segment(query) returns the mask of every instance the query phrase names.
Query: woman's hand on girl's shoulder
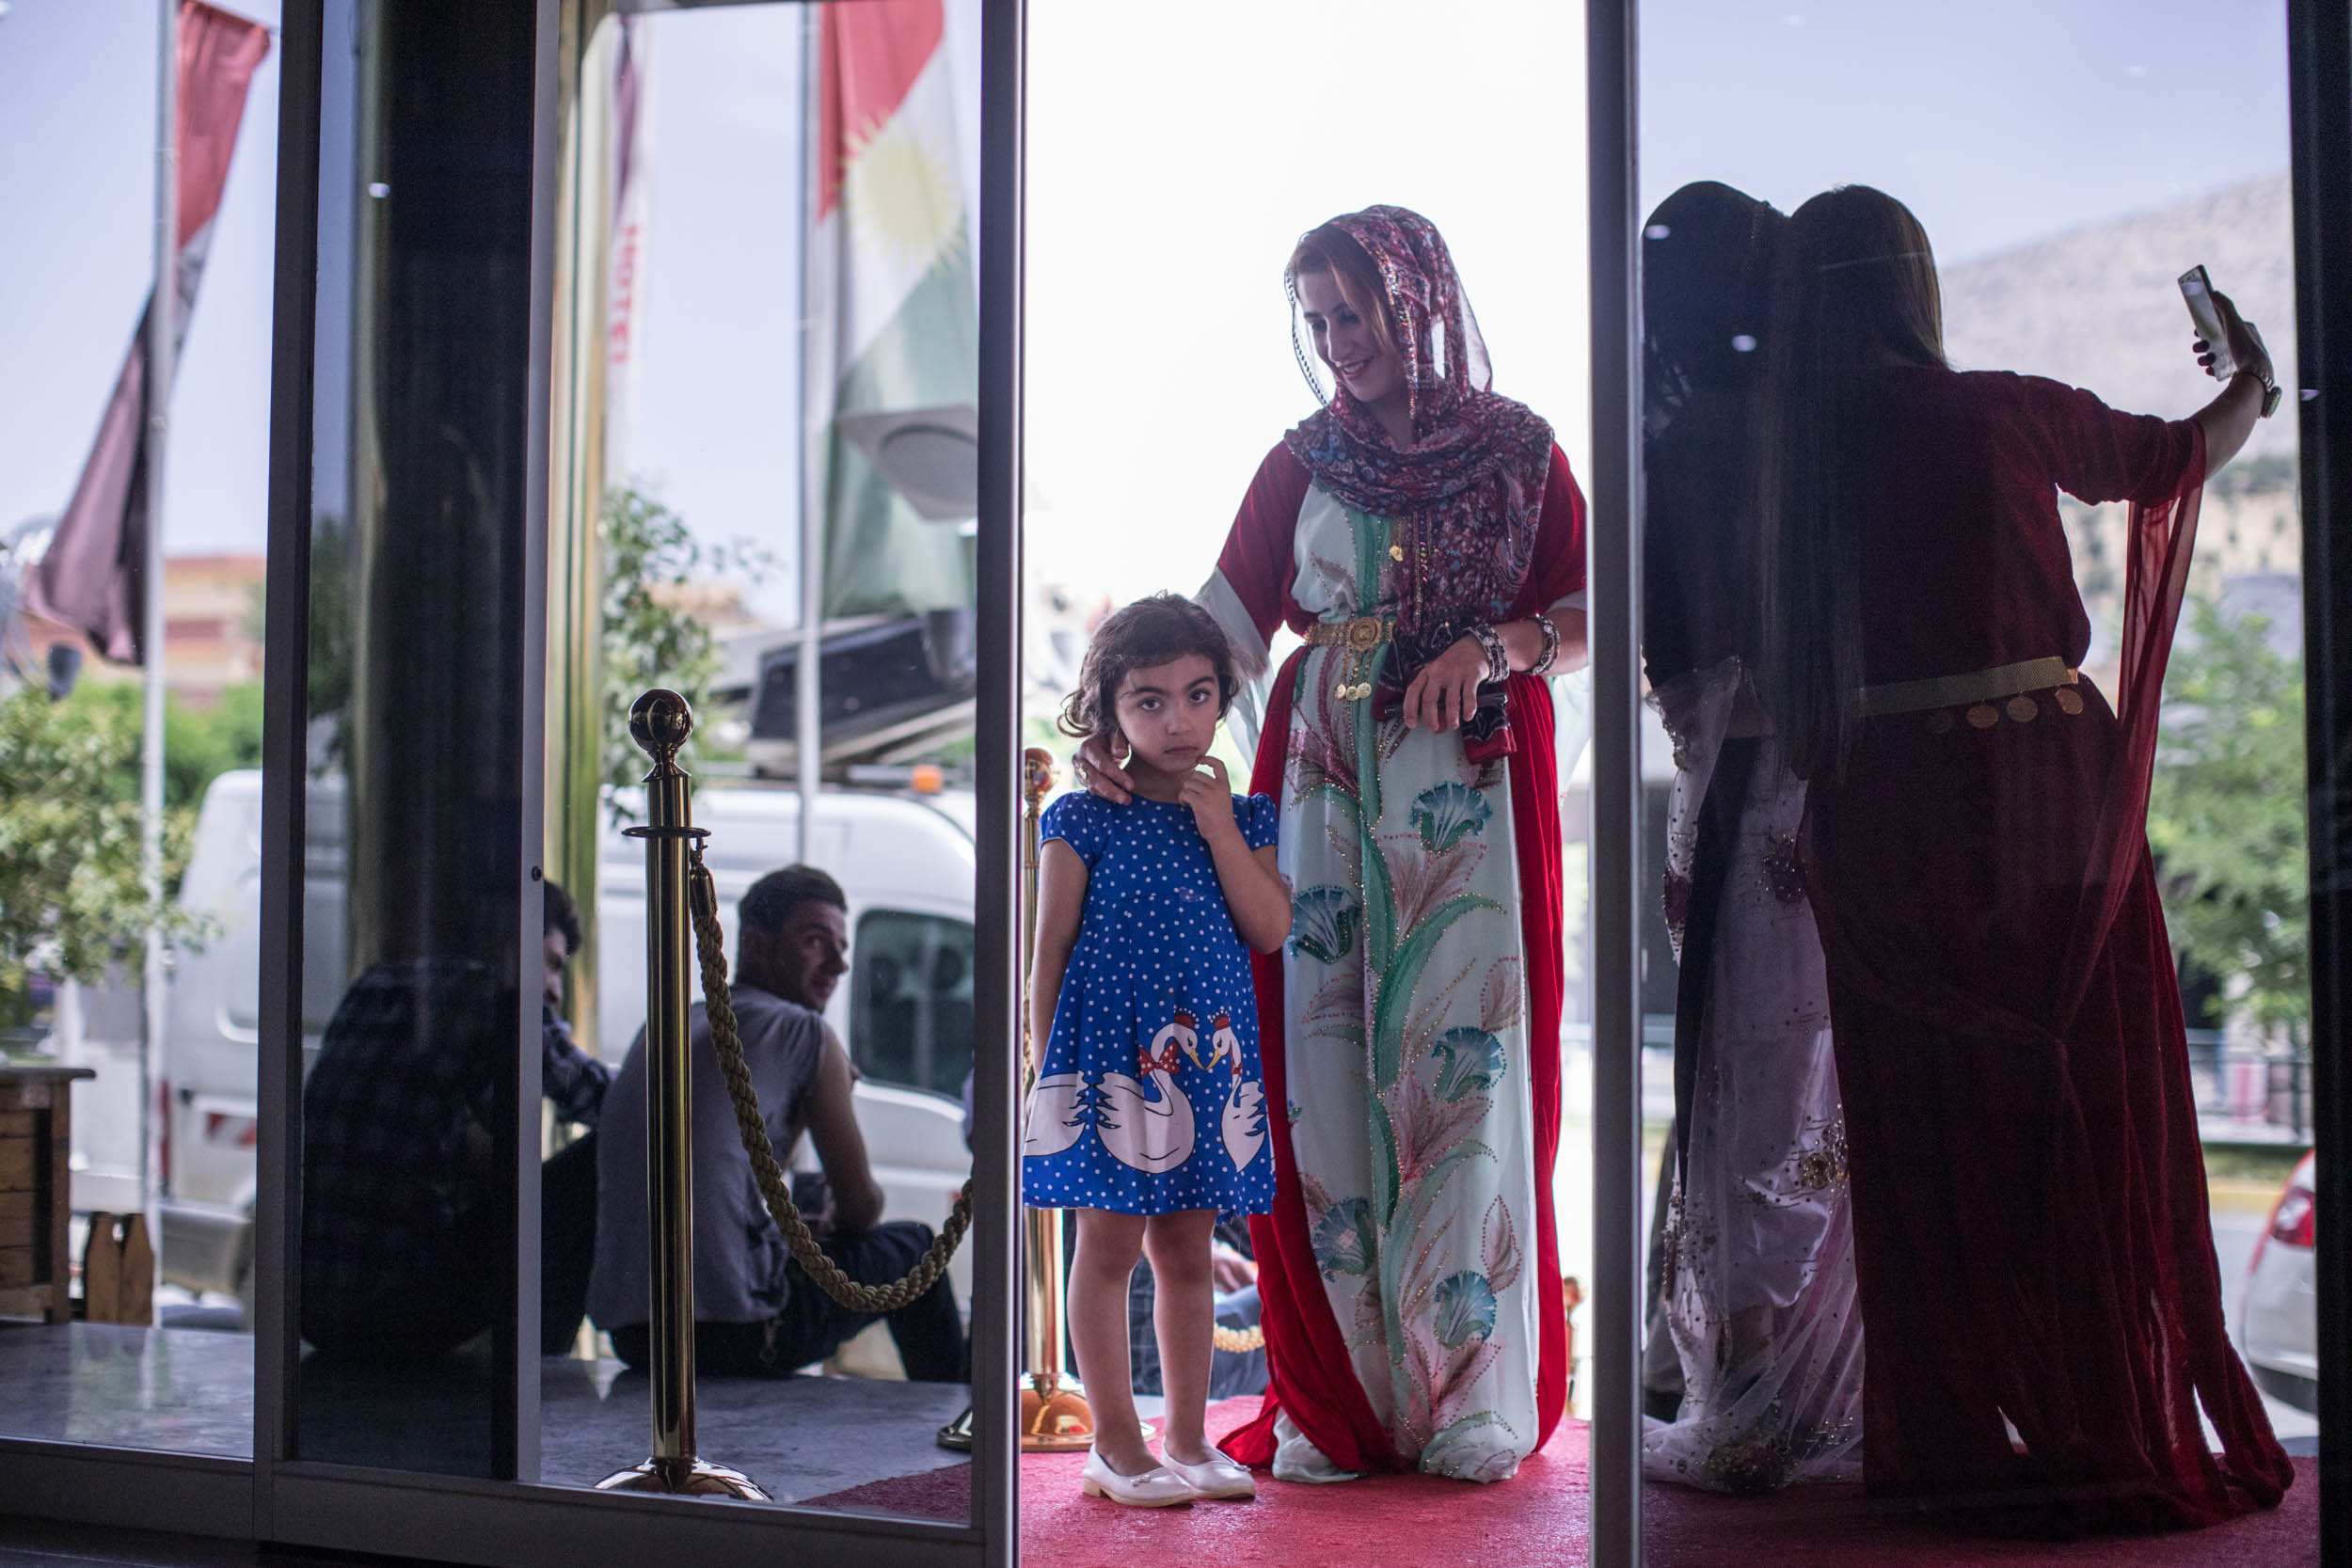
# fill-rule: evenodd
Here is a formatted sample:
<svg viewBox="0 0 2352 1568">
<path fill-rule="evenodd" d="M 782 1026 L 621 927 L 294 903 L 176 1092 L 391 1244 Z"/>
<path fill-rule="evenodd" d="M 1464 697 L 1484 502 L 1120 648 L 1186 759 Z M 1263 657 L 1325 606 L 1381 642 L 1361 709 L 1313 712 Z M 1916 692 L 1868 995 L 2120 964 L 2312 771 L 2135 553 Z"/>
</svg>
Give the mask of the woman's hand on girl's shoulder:
<svg viewBox="0 0 2352 1568">
<path fill-rule="evenodd" d="M 1121 804 L 1130 803 L 1132 780 L 1120 765 L 1120 757 L 1104 736 L 1090 736 L 1082 742 L 1073 757 L 1073 766 L 1079 782 L 1093 795 Z"/>
</svg>

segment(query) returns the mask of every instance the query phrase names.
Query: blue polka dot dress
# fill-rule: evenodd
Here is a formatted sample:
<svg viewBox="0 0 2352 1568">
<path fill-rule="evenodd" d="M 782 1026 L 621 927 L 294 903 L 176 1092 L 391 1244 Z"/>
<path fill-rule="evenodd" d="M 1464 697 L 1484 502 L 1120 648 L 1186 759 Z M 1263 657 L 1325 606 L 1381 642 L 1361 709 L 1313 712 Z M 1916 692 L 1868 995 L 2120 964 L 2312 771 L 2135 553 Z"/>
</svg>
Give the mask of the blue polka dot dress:
<svg viewBox="0 0 2352 1568">
<path fill-rule="evenodd" d="M 1042 836 L 1065 840 L 1090 871 L 1082 920 L 1025 1118 L 1023 1197 L 1030 1207 L 1099 1209 L 1140 1215 L 1209 1209 L 1227 1216 L 1268 1212 L 1275 1183 L 1248 955 L 1225 903 L 1212 857 L 1189 806 L 1137 798 L 1122 805 L 1079 791 L 1055 800 L 1042 816 Z M 1276 844 L 1279 813 L 1273 799 L 1256 794 L 1232 802 L 1245 840 L 1253 851 Z"/>
</svg>

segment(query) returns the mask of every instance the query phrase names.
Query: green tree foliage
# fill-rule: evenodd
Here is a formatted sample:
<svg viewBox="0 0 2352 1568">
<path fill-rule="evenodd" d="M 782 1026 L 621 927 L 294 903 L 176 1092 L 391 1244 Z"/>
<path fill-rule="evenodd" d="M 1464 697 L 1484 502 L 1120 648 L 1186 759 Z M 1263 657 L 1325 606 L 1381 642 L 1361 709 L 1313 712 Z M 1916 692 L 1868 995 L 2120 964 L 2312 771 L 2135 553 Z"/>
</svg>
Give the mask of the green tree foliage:
<svg viewBox="0 0 2352 1568">
<path fill-rule="evenodd" d="M 233 769 L 260 768 L 262 755 L 262 688 L 258 682 L 224 687 L 214 704 L 197 708 L 167 693 L 166 710 L 166 799 L 167 810 L 191 812 L 200 806 L 204 791 L 217 775 Z M 140 793 L 138 740 L 143 723 L 143 689 L 138 681 L 82 682 L 63 705 L 71 714 L 100 713 L 110 732 L 132 736 L 131 749 L 123 757 L 116 784 L 122 796 L 135 803 Z"/>
<path fill-rule="evenodd" d="M 315 729 L 310 768 L 315 777 L 336 771 L 347 763 L 353 682 L 353 564 L 349 525 L 336 514 L 321 514 L 314 518 L 311 531 L 308 618 L 310 638 L 306 692 L 308 723 Z M 266 641 L 266 583 L 254 584 L 241 623 L 246 635 L 258 644 Z"/>
<path fill-rule="evenodd" d="M 654 499 L 632 487 L 615 486 L 606 492 L 600 538 L 605 579 L 602 624 L 603 783 L 623 794 L 612 808 L 616 820 L 632 820 L 635 812 L 622 802 L 644 777 L 647 760 L 628 735 L 628 711 L 648 687 L 665 687 L 685 695 L 704 727 L 709 724 L 708 695 L 722 664 L 716 639 L 707 625 L 664 600 L 660 589 L 682 587 L 694 578 L 734 578 L 755 586 L 772 566 L 772 555 L 745 541 L 717 546 L 694 540 L 682 518 Z M 708 754 L 708 743 L 699 733 L 685 755 Z"/>
<path fill-rule="evenodd" d="M 353 563 L 349 525 L 337 515 L 324 515 L 314 521 L 310 550 L 307 698 L 309 721 L 315 726 L 327 720 L 326 732 L 311 763 L 314 774 L 333 770 L 347 764 L 354 679 Z"/>
<path fill-rule="evenodd" d="M 168 902 L 189 852 L 195 811 L 189 804 L 167 810 L 165 839 L 166 900 L 160 905 L 147 898 L 141 884 L 140 734 L 136 687 L 93 688 L 64 703 L 52 703 L 42 689 L 27 683 L 0 705 L 0 1023 L 21 1023 L 29 1020 L 32 972 L 94 984 L 158 927 L 168 937 L 190 939 L 201 934 L 197 921 Z"/>
<path fill-rule="evenodd" d="M 2300 659 L 2280 657 L 2265 641 L 2269 619 L 2255 614 L 2227 621 L 2208 599 L 2190 598 L 2185 633 L 2173 651 L 2166 687 L 2167 705 L 2150 806 L 2148 834 L 2159 865 L 2167 915 L 2175 946 L 2224 982 L 2216 1010 L 2241 1012 L 2261 1027 L 2281 1029 L 2298 1048 L 2307 1040 L 2310 1013 L 2304 744 L 2304 676 Z"/>
</svg>

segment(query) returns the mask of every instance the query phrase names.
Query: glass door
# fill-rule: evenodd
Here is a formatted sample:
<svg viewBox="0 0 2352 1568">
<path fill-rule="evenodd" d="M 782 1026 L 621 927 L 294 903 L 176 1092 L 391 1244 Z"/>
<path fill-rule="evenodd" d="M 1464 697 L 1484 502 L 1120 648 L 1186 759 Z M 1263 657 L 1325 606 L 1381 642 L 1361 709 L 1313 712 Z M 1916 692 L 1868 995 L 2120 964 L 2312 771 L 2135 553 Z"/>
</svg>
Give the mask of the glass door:
<svg viewBox="0 0 2352 1568">
<path fill-rule="evenodd" d="M 57 309 L 8 313 L 10 357 L 53 366 L 50 388 L 9 411 L 9 528 L 0 537 L 0 1434 L 71 1450 L 194 1456 L 210 1475 L 230 1474 L 252 1454 L 259 823 L 262 810 L 269 281 L 279 66 L 272 5 L 235 15 L 210 8 L 150 7 L 136 18 L 58 11 L 12 35 L 4 72 L 10 123 L 54 125 L 72 155 L 8 170 L 32 225 L 55 237 L 24 273 Z M 174 213 L 166 251 L 177 309 L 142 310 L 158 271 L 150 214 L 166 198 Z M 157 147 L 169 141 L 188 150 L 159 181 Z M 87 90 L 51 97 L 69 79 Z"/>
<path fill-rule="evenodd" d="M 474 1560 L 538 1560 L 560 1539 L 602 1557 L 713 1550 L 906 1551 L 977 1564 L 1007 1545 L 1009 1378 L 973 1379 L 1008 1360 L 1006 1183 L 1005 946 L 984 903 L 1010 896 L 1013 780 L 974 760 L 1008 754 L 985 648 L 1009 611 L 986 591 L 1013 551 L 1010 374 L 984 383 L 983 330 L 1012 339 L 977 280 L 989 245 L 1017 255 L 1011 195 L 977 184 L 984 141 L 1012 172 L 1019 39 L 1019 10 L 939 5 L 447 8 L 332 0 L 288 21 L 311 157 L 285 200 L 308 241 L 280 324 L 308 345 L 279 530 L 301 543 L 284 594 L 298 638 L 263 883 L 279 926 L 275 1139 L 264 1135 L 265 1250 L 263 1489 L 275 1539 L 357 1546 L 399 1516 L 405 1550 Z M 732 990 L 731 1030 L 693 1010 L 677 1115 L 662 1113 L 648 1004 L 686 977 L 648 969 L 653 932 L 687 919 L 647 884 L 648 753 L 630 738 L 630 705 L 652 687 L 686 694 L 695 725 L 682 754 Z M 781 1181 L 815 1234 L 792 1255 L 730 1107 L 713 1033 L 739 1037 Z M 598 1487 L 653 1454 L 736 1469 L 735 1500 Z M 906 1275 L 946 1230 L 944 1271 L 888 1305 L 857 1294 Z M 654 1253 L 691 1227 L 693 1261 L 667 1275 Z M 974 1403 L 961 1451 L 939 1438 Z M 687 1177 L 666 1202 L 653 1170 Z"/>
<path fill-rule="evenodd" d="M 1254 1509 L 1277 1540 L 1291 1507 L 1363 1507 L 1440 1475 L 1496 1482 L 1457 1488 L 1455 1528 L 1524 1559 L 1583 1528 L 1574 1296 L 1590 1278 L 1587 964 L 1581 961 L 1585 856 L 1581 647 L 1587 422 L 1578 10 L 1278 4 L 1130 8 L 1041 1 L 1031 8 L 1030 403 L 1024 740 L 1052 759 L 1044 854 L 1092 865 L 1081 946 L 1149 975 L 1108 1029 L 1035 1019 L 1041 1057 L 1025 1179 L 1031 1200 L 1077 1210 L 1070 1305 L 1089 1398 L 1153 1427 L 1156 1449 L 1105 1438 L 1105 1461 L 1133 1471 L 1204 1439 L 1258 1465 Z M 1295 915 L 1256 966 L 1178 953 L 1193 899 L 1216 900 L 1225 883 L 1189 881 L 1112 918 L 1123 850 L 1089 837 L 1085 822 L 1146 819 L 1167 801 L 1090 799 L 1073 725 L 1120 753 L 1091 670 L 1153 662 L 1123 649 L 1157 594 L 1194 599 L 1233 651 L 1236 689 L 1209 750 L 1233 796 L 1256 796 Z M 1426 660 L 1489 618 L 1523 638 L 1507 696 L 1512 738 L 1489 749 L 1399 714 L 1398 699 Z M 1217 1207 L 1213 1289 L 1181 1295 L 1165 1264 L 1118 1250 L 1116 1213 Z M 1350 388 L 1367 341 L 1393 344 L 1391 391 L 1419 377 L 1424 451 L 1390 489 L 1370 475 L 1388 444 Z M 1024 1456 L 1025 1546 L 1068 1555 L 1092 1518 L 1073 1455 Z M 1206 1426 L 1192 1433 L 1168 1355 L 1191 1301 L 1228 1330 L 1206 1367 Z M 1300 1485 L 1276 1451 L 1268 1388 L 1331 1466 L 1380 1472 L 1335 1489 Z M 1100 993 L 1072 969 L 1053 1016 L 1095 1018 Z M 1148 1157 L 1130 1132 L 1148 1112 L 1188 1130 Z M 1532 675 L 1547 611 L 1568 632 L 1548 679 Z M 1327 341 L 1343 287 L 1354 350 Z M 1168 1528 L 1214 1528 L 1205 1502 Z M 1147 1157 L 1181 1175 L 1136 1176 Z"/>
<path fill-rule="evenodd" d="M 1839 1515 L 1888 1555 L 1915 1525 L 1883 1513 L 1891 1500 L 2024 1535 L 2196 1525 L 2215 1556 L 2250 1530 L 2317 1560 L 2318 1260 L 2312 1217 L 2314 1046 L 2305 800 L 2305 529 L 2296 409 L 2296 231 L 2282 13 L 2153 28 L 2144 8 L 1935 17 L 1640 7 L 1634 253 L 1638 380 L 1625 432 L 1636 458 L 1640 724 L 1622 806 L 1637 909 L 1621 921 L 1640 981 L 1621 1037 L 1620 1121 L 1616 1235 L 1645 1256 L 1637 1379 L 1608 1382 L 1643 1417 L 1641 1527 L 1657 1564 L 1720 1534 L 1811 1530 Z M 2199 368 L 2190 316 L 2209 286 L 2262 328 L 2237 359 L 2285 390 L 2272 418 L 2254 376 L 2227 392 Z M 2241 109 L 2192 139 L 2176 129 L 2217 101 Z"/>
</svg>

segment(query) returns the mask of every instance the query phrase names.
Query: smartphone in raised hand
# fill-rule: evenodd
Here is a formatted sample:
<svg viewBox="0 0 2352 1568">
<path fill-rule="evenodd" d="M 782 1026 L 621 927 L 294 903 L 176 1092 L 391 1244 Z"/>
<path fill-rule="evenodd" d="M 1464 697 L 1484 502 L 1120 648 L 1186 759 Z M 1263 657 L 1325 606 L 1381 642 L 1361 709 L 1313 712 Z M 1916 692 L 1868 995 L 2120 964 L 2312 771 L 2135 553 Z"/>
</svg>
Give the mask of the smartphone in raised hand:
<svg viewBox="0 0 2352 1568">
<path fill-rule="evenodd" d="M 2212 356 L 2211 372 L 2216 380 L 2227 384 L 2237 369 L 2225 326 L 2215 300 L 2207 269 L 2201 263 L 2180 276 L 2178 282 L 2198 336 L 2203 339 Z"/>
</svg>

